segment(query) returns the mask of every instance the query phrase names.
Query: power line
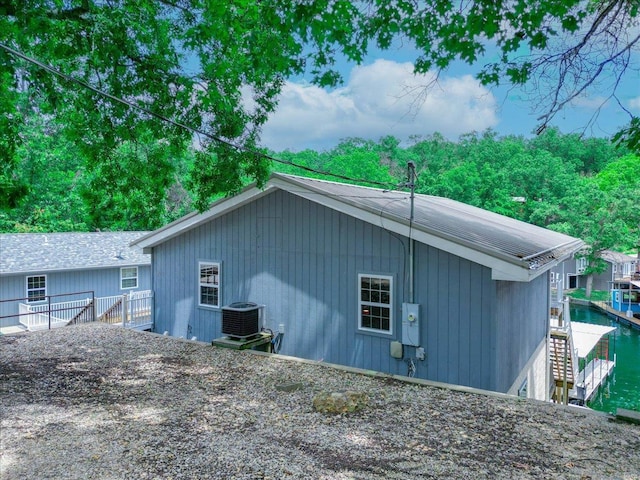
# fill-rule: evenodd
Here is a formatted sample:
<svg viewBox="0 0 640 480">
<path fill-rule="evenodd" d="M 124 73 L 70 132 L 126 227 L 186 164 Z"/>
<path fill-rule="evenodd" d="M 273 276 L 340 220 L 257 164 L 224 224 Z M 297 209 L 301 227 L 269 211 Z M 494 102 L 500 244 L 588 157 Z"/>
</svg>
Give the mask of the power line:
<svg viewBox="0 0 640 480">
<path fill-rule="evenodd" d="M 91 91 L 130 108 L 135 109 L 159 120 L 180 128 L 185 129 L 195 134 L 203 136 L 218 143 L 223 144 L 236 150 L 241 151 L 275 162 L 287 165 L 316 174 L 329 176 L 351 182 L 364 183 L 388 188 L 391 184 L 374 181 L 366 179 L 353 178 L 345 175 L 337 174 L 331 172 L 318 170 L 313 168 L 277 158 L 259 151 L 232 142 L 202 130 L 171 119 L 132 102 L 99 89 L 84 81 L 68 75 L 53 67 L 10 47 L 0 41 L 0 47 L 13 55 L 63 79 L 68 82 L 77 84 Z"/>
</svg>

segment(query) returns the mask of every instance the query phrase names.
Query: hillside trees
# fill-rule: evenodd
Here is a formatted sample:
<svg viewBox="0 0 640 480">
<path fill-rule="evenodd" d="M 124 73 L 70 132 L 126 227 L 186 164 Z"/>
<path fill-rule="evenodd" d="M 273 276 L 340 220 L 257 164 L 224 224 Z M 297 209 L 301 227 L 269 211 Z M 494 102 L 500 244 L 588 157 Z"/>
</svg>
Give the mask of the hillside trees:
<svg viewBox="0 0 640 480">
<path fill-rule="evenodd" d="M 192 199 L 184 187 L 193 162 L 192 158 L 174 155 L 172 146 L 143 137 L 134 142 L 124 143 L 117 149 L 109 153 L 110 157 L 92 166 L 88 166 L 79 148 L 60 133 L 60 126 L 46 117 L 31 115 L 22 127 L 23 140 L 16 148 L 12 179 L 25 190 L 14 202 L 11 208 L 0 212 L 0 231 L 45 232 L 107 230 L 144 230 L 157 228 L 192 210 Z M 139 175 L 147 171 L 153 174 Z"/>
<path fill-rule="evenodd" d="M 125 142 L 87 172 L 84 178 L 84 185 L 80 192 L 83 199 L 86 212 L 86 222 L 92 229 L 115 230 L 154 230 L 192 210 L 192 202 L 184 187 L 189 177 L 189 166 L 193 164 L 193 156 L 186 150 L 163 141 L 156 142 L 148 132 L 133 142 Z M 150 172 L 139 176 L 138 172 Z"/>
<path fill-rule="evenodd" d="M 87 231 L 85 206 L 80 193 L 85 182 L 85 170 L 78 149 L 72 144 L 60 138 L 58 126 L 49 124 L 43 116 L 30 116 L 21 127 L 21 133 L 25 139 L 16 145 L 11 167 L 11 184 L 22 189 L 21 193 L 10 200 L 11 208 L 4 211 L 0 208 L 0 231 Z"/>
<path fill-rule="evenodd" d="M 640 196 L 639 157 L 613 147 L 607 139 L 584 139 L 550 129 L 536 138 L 498 137 L 493 131 L 464 135 L 455 143 L 437 134 L 415 139 L 415 144 L 405 147 L 392 137 L 385 137 L 376 142 L 355 138 L 346 139 L 330 151 L 271 152 L 272 157 L 283 160 L 272 165 L 275 171 L 300 175 L 300 169 L 292 166 L 291 162 L 309 169 L 304 174 L 328 180 L 335 180 L 335 174 L 364 180 L 360 184 L 377 187 L 402 189 L 407 180 L 407 161 L 414 162 L 418 171 L 417 193 L 445 196 L 532 223 L 561 231 L 582 238 L 593 247 L 593 265 L 597 265 L 598 251 L 609 248 L 626 251 L 636 246 L 640 237 L 637 201 Z M 125 143 L 95 168 L 87 169 L 76 148 L 57 133 L 53 126 L 44 124 L 28 130 L 28 141 L 19 148 L 17 180 L 28 187 L 28 194 L 11 210 L 0 214 L 0 231 L 52 231 L 109 229 L 151 229 L 167 223 L 191 209 L 192 199 L 186 188 L 197 165 L 194 155 L 174 155 L 172 146 L 151 140 Z M 140 175 L 149 169 L 154 175 Z"/>
<path fill-rule="evenodd" d="M 269 163 L 258 151 L 260 129 L 276 105 L 285 78 L 308 71 L 318 85 L 334 85 L 341 80 L 335 63 L 342 58 L 361 63 L 372 48 L 389 49 L 397 39 L 416 48 L 415 71 L 444 70 L 455 60 L 485 64 L 477 76 L 485 84 L 512 83 L 531 87 L 541 108 L 541 132 L 565 105 L 586 93 L 595 82 L 609 81 L 610 95 L 615 101 L 616 87 L 630 67 L 631 54 L 638 46 L 638 3 L 634 0 L 551 0 L 477 1 L 461 5 L 443 0 L 429 2 L 320 0 L 311 2 L 191 0 L 116 0 L 105 2 L 94 0 L 7 0 L 0 5 L 0 149 L 5 161 L 0 168 L 0 188 L 12 204 L 24 191 L 14 178 L 16 147 L 24 140 L 18 133 L 30 113 L 52 115 L 62 127 L 61 133 L 80 150 L 89 170 L 101 171 L 101 162 L 109 163 L 116 151 L 149 134 L 153 140 L 185 147 L 194 137 L 199 147 L 191 185 L 201 209 L 216 193 L 237 191 L 246 179 L 265 180 Z M 619 139 L 637 147 L 640 125 L 634 117 Z M 496 49 L 496 56 L 483 58 L 490 44 Z M 27 93 L 27 104 L 17 101 L 22 93 Z"/>
<path fill-rule="evenodd" d="M 640 166 L 640 158 L 630 155 L 611 163 L 593 178 L 580 178 L 575 184 L 572 194 L 562 198 L 557 209 L 556 223 L 549 224 L 550 228 L 578 237 L 585 241 L 586 247 L 583 253 L 587 260 L 587 279 L 586 294 L 588 298 L 591 294 L 592 274 L 601 272 L 606 267 L 601 257 L 603 251 L 609 249 L 625 252 L 635 246 L 640 253 L 640 209 L 638 209 L 638 198 L 640 198 L 640 181 L 637 173 Z"/>
</svg>

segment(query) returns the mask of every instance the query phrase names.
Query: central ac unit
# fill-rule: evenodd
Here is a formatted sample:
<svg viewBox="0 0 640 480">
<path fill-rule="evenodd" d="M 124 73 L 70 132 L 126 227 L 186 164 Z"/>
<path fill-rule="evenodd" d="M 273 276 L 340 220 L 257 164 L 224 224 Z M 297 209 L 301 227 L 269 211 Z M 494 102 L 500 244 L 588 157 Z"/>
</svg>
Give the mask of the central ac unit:
<svg viewBox="0 0 640 480">
<path fill-rule="evenodd" d="M 222 307 L 222 334 L 235 339 L 243 340 L 254 336 L 260 333 L 261 328 L 260 321 L 260 310 L 263 307 L 251 302 L 236 302 L 229 305 Z"/>
</svg>

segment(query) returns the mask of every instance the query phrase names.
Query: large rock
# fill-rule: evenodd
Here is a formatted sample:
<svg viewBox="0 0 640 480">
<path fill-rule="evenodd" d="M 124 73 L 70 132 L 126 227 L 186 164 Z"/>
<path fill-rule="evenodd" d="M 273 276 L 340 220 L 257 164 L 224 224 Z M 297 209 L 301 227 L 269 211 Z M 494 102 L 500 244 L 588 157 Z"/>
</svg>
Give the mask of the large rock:
<svg viewBox="0 0 640 480">
<path fill-rule="evenodd" d="M 367 396 L 364 392 L 350 391 L 338 391 L 336 392 L 322 392 L 316 395 L 313 400 L 313 405 L 315 410 L 324 413 L 343 413 L 354 412 L 363 409 L 367 404 L 368 400 Z"/>
</svg>

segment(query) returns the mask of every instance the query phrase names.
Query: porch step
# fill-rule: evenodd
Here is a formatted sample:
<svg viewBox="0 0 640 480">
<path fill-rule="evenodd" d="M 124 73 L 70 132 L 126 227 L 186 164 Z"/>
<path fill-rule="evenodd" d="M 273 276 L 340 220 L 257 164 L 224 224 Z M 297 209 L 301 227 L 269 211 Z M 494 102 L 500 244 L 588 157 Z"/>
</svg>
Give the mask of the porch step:
<svg viewBox="0 0 640 480">
<path fill-rule="evenodd" d="M 21 325 L 12 325 L 14 326 L 9 326 L 0 328 L 0 335 L 5 335 L 19 333 L 27 331 L 26 327 L 25 327 Z"/>
</svg>

